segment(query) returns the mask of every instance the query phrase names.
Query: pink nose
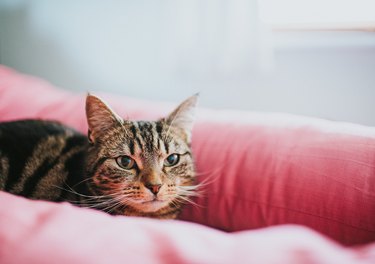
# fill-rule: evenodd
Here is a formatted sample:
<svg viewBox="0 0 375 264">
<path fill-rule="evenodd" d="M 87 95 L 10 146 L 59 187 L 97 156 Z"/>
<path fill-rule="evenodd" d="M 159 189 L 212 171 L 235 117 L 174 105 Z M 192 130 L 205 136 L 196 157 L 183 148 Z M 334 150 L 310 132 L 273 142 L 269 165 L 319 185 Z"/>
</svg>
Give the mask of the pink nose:
<svg viewBox="0 0 375 264">
<path fill-rule="evenodd" d="M 162 185 L 160 184 L 145 184 L 145 187 L 149 189 L 152 193 L 156 195 L 159 192 Z"/>
</svg>

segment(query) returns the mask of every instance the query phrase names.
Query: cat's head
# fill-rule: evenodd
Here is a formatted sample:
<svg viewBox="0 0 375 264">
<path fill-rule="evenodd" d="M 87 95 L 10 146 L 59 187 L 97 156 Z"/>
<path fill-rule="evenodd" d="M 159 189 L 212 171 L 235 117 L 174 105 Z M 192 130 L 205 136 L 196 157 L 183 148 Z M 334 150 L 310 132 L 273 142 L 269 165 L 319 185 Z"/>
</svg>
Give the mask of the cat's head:
<svg viewBox="0 0 375 264">
<path fill-rule="evenodd" d="M 197 101 L 197 95 L 192 96 L 180 104 L 171 114 L 157 121 L 134 121 L 123 119 L 118 115 L 101 99 L 92 95 L 88 95 L 86 101 L 86 113 L 89 130 L 88 135 L 90 143 L 87 164 L 88 187 L 92 194 L 98 198 L 93 197 L 89 199 L 96 199 L 97 206 L 117 214 L 163 218 L 174 218 L 178 212 L 181 205 L 194 190 L 195 173 L 190 144 L 195 106 Z"/>
</svg>

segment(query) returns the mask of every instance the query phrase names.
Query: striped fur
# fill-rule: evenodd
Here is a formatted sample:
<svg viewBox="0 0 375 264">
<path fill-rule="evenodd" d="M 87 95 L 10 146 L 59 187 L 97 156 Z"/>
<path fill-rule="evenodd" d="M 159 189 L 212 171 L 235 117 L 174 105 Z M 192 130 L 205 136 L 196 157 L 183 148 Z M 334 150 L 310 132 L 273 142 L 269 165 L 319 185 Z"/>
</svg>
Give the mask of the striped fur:
<svg viewBox="0 0 375 264">
<path fill-rule="evenodd" d="M 86 110 L 89 132 L 87 137 L 56 122 L 33 120 L 9 122 L 0 124 L 0 190 L 30 198 L 54 201 L 68 201 L 81 206 L 100 209 L 113 214 L 171 219 L 176 217 L 183 203 L 189 202 L 189 196 L 195 194 L 195 170 L 190 147 L 191 129 L 197 96 L 193 96 L 185 101 L 168 116 L 158 121 L 137 121 L 123 120 L 106 104 L 96 96 L 88 95 L 86 102 Z M 120 160 L 124 157 L 134 163 L 133 167 L 125 168 Z M 176 164 L 169 163 L 170 156 L 179 157 Z"/>
<path fill-rule="evenodd" d="M 15 194 L 34 199 L 39 199 L 55 201 L 61 201 L 70 199 L 77 200 L 76 196 L 63 190 L 64 183 L 68 182 L 72 185 L 77 184 L 84 173 L 84 168 L 82 165 L 88 144 L 86 137 L 73 130 L 54 122 L 41 121 L 37 120 L 25 120 L 21 121 L 9 122 L 0 124 L 0 189 Z"/>
</svg>

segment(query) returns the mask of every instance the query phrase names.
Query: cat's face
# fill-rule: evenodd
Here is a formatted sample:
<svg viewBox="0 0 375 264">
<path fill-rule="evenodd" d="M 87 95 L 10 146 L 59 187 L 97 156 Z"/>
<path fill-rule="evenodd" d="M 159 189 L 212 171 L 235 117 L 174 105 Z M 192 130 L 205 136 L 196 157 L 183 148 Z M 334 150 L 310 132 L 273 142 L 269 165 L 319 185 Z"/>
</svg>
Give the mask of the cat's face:
<svg viewBox="0 0 375 264">
<path fill-rule="evenodd" d="M 193 96 L 185 101 L 167 117 L 157 121 L 136 121 L 124 120 L 116 114 L 101 100 L 94 96 L 88 95 L 86 103 L 86 109 L 89 128 L 89 139 L 91 143 L 89 151 L 87 167 L 88 185 L 91 192 L 98 197 L 103 208 L 116 214 L 120 214 L 140 216 L 148 216 L 160 218 L 174 218 L 177 214 L 181 205 L 194 190 L 194 180 L 195 176 L 194 167 L 190 146 L 191 131 L 193 118 L 193 113 L 198 96 Z"/>
</svg>

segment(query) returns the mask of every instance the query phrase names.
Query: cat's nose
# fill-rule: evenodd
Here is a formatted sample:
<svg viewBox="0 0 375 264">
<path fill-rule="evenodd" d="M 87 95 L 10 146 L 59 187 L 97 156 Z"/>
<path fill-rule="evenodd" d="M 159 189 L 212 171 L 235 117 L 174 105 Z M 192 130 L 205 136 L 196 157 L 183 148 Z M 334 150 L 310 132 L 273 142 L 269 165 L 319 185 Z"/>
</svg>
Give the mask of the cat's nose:
<svg viewBox="0 0 375 264">
<path fill-rule="evenodd" d="M 148 189 L 155 195 L 159 192 L 162 185 L 163 184 L 145 184 L 145 187 Z"/>
</svg>

